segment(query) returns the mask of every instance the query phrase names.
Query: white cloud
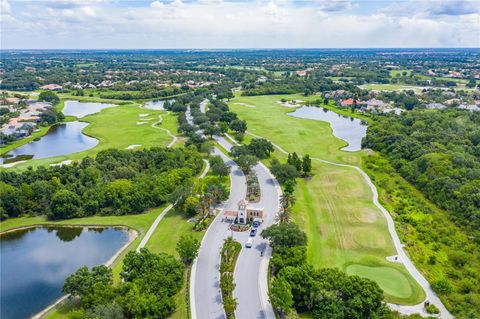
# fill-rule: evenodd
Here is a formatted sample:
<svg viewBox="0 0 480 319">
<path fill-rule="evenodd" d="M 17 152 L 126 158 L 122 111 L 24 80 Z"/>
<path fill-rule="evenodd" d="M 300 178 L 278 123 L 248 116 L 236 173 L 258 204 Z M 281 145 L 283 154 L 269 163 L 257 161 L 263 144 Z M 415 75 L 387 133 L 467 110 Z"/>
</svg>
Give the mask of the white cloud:
<svg viewBox="0 0 480 319">
<path fill-rule="evenodd" d="M 11 6 L 8 0 L 0 0 L 0 10 L 1 14 L 10 14 L 11 10 Z"/>
<path fill-rule="evenodd" d="M 350 0 L 316 0 L 318 1 L 320 10 L 328 12 L 335 12 L 348 10 L 352 9 L 352 1 Z"/>
<path fill-rule="evenodd" d="M 393 2 L 380 10 L 380 11 L 390 15 L 401 16 L 415 16 L 435 18 L 453 16 L 451 17 L 473 14 L 480 14 L 480 1 L 476 0 L 439 0 L 435 1 L 427 0 L 410 0 L 408 1 L 403 1 Z"/>
<path fill-rule="evenodd" d="M 153 1 L 155 2 L 150 3 L 150 7 L 156 9 L 160 9 L 165 7 L 165 4 L 163 2 L 157 1 Z"/>
<path fill-rule="evenodd" d="M 120 6 L 114 1 L 90 0 L 62 0 L 55 4 L 45 7 L 34 1 L 28 2 L 28 7 L 15 11 L 15 2 L 9 10 L 16 20 L 5 23 L 3 43 L 10 47 L 97 48 L 163 48 L 280 47 L 470 47 L 479 47 L 480 15 L 473 13 L 454 16 L 445 14 L 446 8 L 432 14 L 432 7 L 425 1 L 413 8 L 411 2 L 403 2 L 392 5 L 389 1 L 378 12 L 357 13 L 351 1 L 330 1 L 320 0 L 300 5 L 288 0 L 229 1 L 211 0 L 186 1 L 176 0 L 170 2 L 157 0 L 142 6 Z M 473 11 L 465 8 L 455 13 Z M 2 0 L 2 8 L 10 4 Z"/>
</svg>

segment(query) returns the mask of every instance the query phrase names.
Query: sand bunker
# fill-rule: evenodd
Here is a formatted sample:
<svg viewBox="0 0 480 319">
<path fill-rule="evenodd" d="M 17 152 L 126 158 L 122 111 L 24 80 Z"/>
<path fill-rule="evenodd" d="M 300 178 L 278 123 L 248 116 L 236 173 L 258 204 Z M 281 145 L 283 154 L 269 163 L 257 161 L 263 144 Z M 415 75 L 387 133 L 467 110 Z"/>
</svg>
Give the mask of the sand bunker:
<svg viewBox="0 0 480 319">
<path fill-rule="evenodd" d="M 57 163 L 49 165 L 51 166 L 57 166 L 68 165 L 72 163 L 72 160 L 67 160 Z"/>
<path fill-rule="evenodd" d="M 142 146 L 139 144 L 134 144 L 130 145 L 127 147 L 125 148 L 128 150 L 136 148 Z"/>
</svg>

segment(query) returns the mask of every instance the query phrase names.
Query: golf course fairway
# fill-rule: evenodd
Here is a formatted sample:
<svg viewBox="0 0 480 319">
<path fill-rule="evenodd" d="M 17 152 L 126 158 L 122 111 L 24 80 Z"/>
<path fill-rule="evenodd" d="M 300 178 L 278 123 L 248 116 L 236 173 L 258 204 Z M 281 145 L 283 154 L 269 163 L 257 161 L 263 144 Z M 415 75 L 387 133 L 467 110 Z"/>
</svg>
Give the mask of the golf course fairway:
<svg viewBox="0 0 480 319">
<path fill-rule="evenodd" d="M 358 275 L 376 281 L 383 290 L 387 301 L 392 303 L 410 305 L 417 304 L 423 301 L 425 297 L 424 291 L 401 264 L 387 261 L 386 257 L 396 254 L 385 218 L 380 210 L 373 204 L 371 191 L 360 173 L 353 168 L 337 166 L 313 160 L 313 176 L 308 179 L 299 179 L 295 193 L 296 201 L 291 218 L 306 232 L 308 239 L 307 255 L 308 261 L 316 267 L 336 267 L 345 271 L 351 275 Z M 303 95 L 237 96 L 229 102 L 229 106 L 240 118 L 248 122 L 248 131 L 268 139 L 288 152 L 296 152 L 300 155 L 308 154 L 312 157 L 343 164 L 361 166 L 362 158 L 368 154 L 364 151 L 354 152 L 347 152 L 339 150 L 348 143 L 333 136 L 329 123 L 321 121 L 295 118 L 287 115 L 293 108 L 283 106 L 278 103 L 282 98 L 289 100 L 307 100 Z M 275 150 L 275 156 L 286 157 Z"/>
</svg>

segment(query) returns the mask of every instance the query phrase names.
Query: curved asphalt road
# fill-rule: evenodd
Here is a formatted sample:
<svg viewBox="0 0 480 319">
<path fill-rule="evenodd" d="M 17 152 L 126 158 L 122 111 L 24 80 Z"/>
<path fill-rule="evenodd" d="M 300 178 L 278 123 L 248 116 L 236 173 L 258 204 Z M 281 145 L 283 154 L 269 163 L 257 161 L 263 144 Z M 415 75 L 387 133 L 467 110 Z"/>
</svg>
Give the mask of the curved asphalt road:
<svg viewBox="0 0 480 319">
<path fill-rule="evenodd" d="M 279 197 L 281 193 L 280 185 L 263 164 L 260 163 L 253 168 L 259 182 L 261 191 L 261 199 L 259 203 L 250 204 L 255 207 L 262 207 L 264 210 L 264 221 L 259 228 L 252 248 L 245 248 L 244 245 L 249 237 L 249 232 L 235 232 L 233 235 L 235 239 L 243 245 L 243 247 L 237 260 L 234 276 L 236 287 L 233 293 L 238 303 L 236 311 L 236 318 L 242 319 L 245 318 L 275 318 L 273 309 L 268 299 L 268 264 L 271 254 L 271 250 L 266 239 L 261 238 L 260 233 L 264 229 L 275 223 L 277 213 L 279 209 Z M 232 145 L 223 137 L 215 137 L 216 141 L 225 149 L 229 151 Z M 265 252 L 262 258 L 261 251 Z"/>
<path fill-rule="evenodd" d="M 272 307 L 268 299 L 268 265 L 271 254 L 271 249 L 268 244 L 268 240 L 264 239 L 260 236 L 261 231 L 276 222 L 276 217 L 279 207 L 279 197 L 281 190 L 277 182 L 273 177 L 265 166 L 259 164 L 253 168 L 259 180 L 261 191 L 261 198 L 260 202 L 251 205 L 264 208 L 264 221 L 258 230 L 258 232 L 254 239 L 253 248 L 247 248 L 243 247 L 237 260 L 234 277 L 236 285 L 233 296 L 237 298 L 238 304 L 236 311 L 236 318 L 270 318 L 274 319 L 275 317 Z M 249 236 L 249 232 L 235 233 L 234 238 L 242 244 L 246 242 Z M 265 251 L 264 256 L 259 255 L 261 251 Z"/>
<path fill-rule="evenodd" d="M 209 227 L 202 241 L 198 256 L 192 267 L 192 272 L 190 280 L 190 299 L 192 319 L 201 319 L 205 318 L 212 319 L 216 319 L 225 318 L 220 289 L 219 284 L 219 277 L 220 253 L 224 240 L 232 233 L 229 229 L 229 223 L 223 222 L 223 210 L 236 210 L 238 202 L 246 196 L 246 181 L 244 175 L 237 165 L 215 147 L 214 155 L 219 155 L 231 168 L 230 176 L 231 180 L 231 188 L 229 198 L 222 208 L 222 212 L 215 219 Z"/>
<path fill-rule="evenodd" d="M 198 256 L 193 265 L 190 280 L 190 299 L 192 318 L 197 319 L 209 318 L 216 319 L 225 318 L 219 285 L 220 252 L 226 237 L 232 236 L 243 245 L 235 267 L 234 279 L 236 284 L 234 295 L 237 300 L 236 318 L 242 319 L 247 318 L 275 318 L 273 309 L 268 299 L 268 265 L 271 252 L 268 241 L 261 238 L 260 234 L 262 230 L 275 222 L 279 204 L 280 186 L 264 165 L 260 163 L 253 168 L 259 180 L 261 192 L 261 201 L 253 206 L 263 207 L 265 212 L 264 221 L 260 227 L 254 241 L 254 247 L 250 249 L 243 247 L 249 236 L 249 232 L 240 233 L 229 231 L 229 223 L 223 222 L 223 210 L 238 210 L 237 203 L 246 196 L 246 180 L 242 172 L 234 162 L 216 148 L 213 155 L 220 155 L 224 161 L 231 167 L 231 186 L 230 195 L 222 210 L 212 223 L 204 236 Z M 224 138 L 216 136 L 215 140 L 225 149 L 229 151 L 233 145 Z M 200 105 L 200 109 L 204 113 L 209 100 L 205 99 Z M 191 110 L 187 110 L 187 120 L 192 123 Z M 260 251 L 264 251 L 264 256 L 260 256 Z"/>
</svg>

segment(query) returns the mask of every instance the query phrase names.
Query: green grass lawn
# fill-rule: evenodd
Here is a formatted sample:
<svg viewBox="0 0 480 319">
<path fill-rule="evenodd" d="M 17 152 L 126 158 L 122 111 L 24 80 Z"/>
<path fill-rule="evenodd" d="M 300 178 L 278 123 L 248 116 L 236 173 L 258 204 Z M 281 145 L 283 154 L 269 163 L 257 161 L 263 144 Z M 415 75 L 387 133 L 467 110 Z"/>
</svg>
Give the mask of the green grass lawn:
<svg viewBox="0 0 480 319">
<path fill-rule="evenodd" d="M 308 154 L 313 157 L 317 157 L 328 160 L 349 164 L 360 165 L 361 161 L 361 152 L 343 152 L 338 150 L 348 144 L 346 142 L 333 136 L 329 123 L 321 121 L 296 118 L 285 115 L 295 109 L 282 106 L 277 102 L 283 98 L 290 100 L 308 100 L 302 95 L 298 94 L 296 95 L 281 95 L 259 96 L 247 97 L 239 96 L 229 102 L 229 107 L 242 119 L 248 121 L 248 131 L 255 134 L 266 137 L 274 143 L 279 145 L 286 150 L 290 152 L 294 151 L 300 154 Z M 248 107 L 238 103 L 243 103 L 256 106 L 254 107 Z M 312 96 L 307 99 L 314 100 L 319 97 Z"/>
<path fill-rule="evenodd" d="M 406 72 L 406 75 L 407 77 L 411 75 L 412 71 L 413 70 L 407 69 L 401 69 L 397 70 L 392 70 L 390 71 L 390 75 L 392 78 L 396 78 L 398 73 L 399 74 L 401 78 L 403 76 L 403 72 Z"/>
<path fill-rule="evenodd" d="M 401 265 L 387 261 L 385 257 L 396 254 L 394 249 L 384 216 L 373 204 L 370 190 L 360 174 L 352 168 L 340 167 L 313 161 L 314 176 L 307 180 L 299 180 L 295 193 L 297 199 L 292 217 L 306 232 L 309 242 L 307 250 L 308 261 L 317 267 L 337 267 L 346 271 L 350 274 L 355 274 L 375 280 L 385 292 L 386 299 L 390 302 L 405 304 L 413 304 L 421 302 L 425 295 L 421 288 Z M 248 123 L 248 131 L 267 138 L 289 152 L 294 152 L 332 161 L 360 166 L 365 152 L 347 152 L 339 150 L 347 143 L 333 136 L 328 122 L 295 118 L 285 114 L 294 110 L 277 104 L 281 98 L 307 100 L 302 95 L 276 96 L 267 96 L 243 97 L 238 96 L 229 103 L 230 108 Z M 244 103 L 256 107 L 248 107 L 237 103 Z M 409 287 L 397 290 L 396 287 Z"/>
<path fill-rule="evenodd" d="M 351 274 L 369 278 L 377 282 L 384 291 L 388 301 L 403 304 L 415 304 L 421 302 L 424 297 L 423 291 L 408 273 L 404 267 L 398 264 L 388 262 L 384 257 L 396 254 L 387 226 L 386 220 L 383 215 L 373 204 L 371 200 L 371 192 L 357 172 L 352 169 L 332 166 L 332 165 L 314 162 L 313 167 L 314 176 L 309 180 L 299 180 L 295 194 L 297 199 L 292 217 L 305 231 L 309 240 L 307 251 L 308 260 L 317 267 L 337 267 Z"/>
<path fill-rule="evenodd" d="M 369 90 L 384 91 L 390 91 L 407 90 L 420 91 L 422 87 L 403 84 L 375 84 L 371 83 L 373 84 L 365 84 L 360 86 L 361 88 Z"/>
<path fill-rule="evenodd" d="M 162 220 L 146 246 L 151 251 L 157 253 L 167 253 L 179 257 L 176 251 L 176 245 L 181 236 L 192 234 L 197 240 L 201 240 L 205 232 L 195 232 L 192 230 L 194 223 L 188 221 L 184 214 L 173 211 L 170 211 Z M 187 318 L 186 291 L 186 281 L 182 287 L 182 288 L 175 298 L 177 308 L 174 314 L 169 318 L 176 319 L 182 319 Z M 189 280 L 189 278 L 185 278 L 185 280 Z"/>
<path fill-rule="evenodd" d="M 177 122 L 175 116 L 166 112 L 140 108 L 135 104 L 129 104 L 110 108 L 103 109 L 100 113 L 93 114 L 82 118 L 82 120 L 91 123 L 82 131 L 87 135 L 97 138 L 100 142 L 96 147 L 82 152 L 45 158 L 36 160 L 34 159 L 14 166 L 13 169 L 20 170 L 24 169 L 30 166 L 35 167 L 42 165 L 47 165 L 60 162 L 67 160 L 79 160 L 86 156 L 93 156 L 97 153 L 102 150 L 111 148 L 124 149 L 130 145 L 136 144 L 140 144 L 142 148 L 157 146 L 164 147 L 171 141 L 171 137 L 164 131 L 151 127 L 151 125 L 159 120 L 160 114 L 163 119 L 162 124 L 158 126 L 171 130 L 172 134 L 177 134 Z M 139 125 L 136 122 L 142 122 L 142 118 L 151 120 L 144 120 L 145 124 Z M 140 117 L 139 114 L 148 114 L 146 117 Z"/>
</svg>

